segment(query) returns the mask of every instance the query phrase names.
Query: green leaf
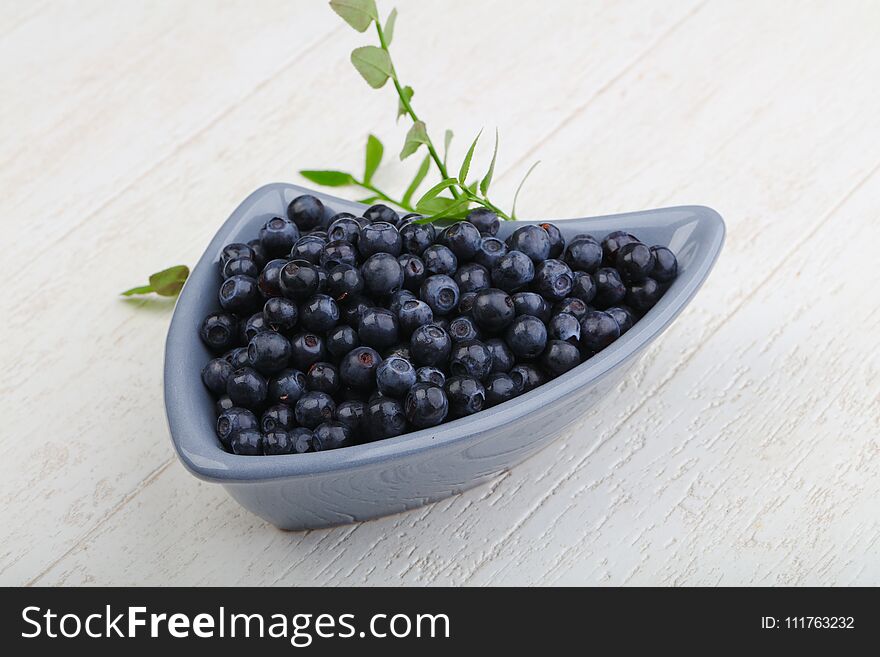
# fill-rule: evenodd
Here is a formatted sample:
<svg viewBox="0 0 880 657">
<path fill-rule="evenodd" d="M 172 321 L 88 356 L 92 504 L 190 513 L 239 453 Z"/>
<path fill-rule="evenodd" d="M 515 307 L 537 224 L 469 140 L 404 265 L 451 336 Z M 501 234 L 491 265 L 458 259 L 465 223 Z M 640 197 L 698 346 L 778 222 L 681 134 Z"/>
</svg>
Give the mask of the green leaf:
<svg viewBox="0 0 880 657">
<path fill-rule="evenodd" d="M 447 129 L 444 135 L 444 143 L 443 164 L 445 168 L 447 161 L 449 147 L 453 138 L 453 130 Z"/>
<path fill-rule="evenodd" d="M 439 205 L 442 207 L 437 207 L 430 218 L 434 221 L 444 218 L 456 216 L 464 216 L 471 202 L 469 198 L 463 197 L 456 199 L 441 199 L 445 202 Z M 441 200 L 438 198 L 433 201 Z"/>
<path fill-rule="evenodd" d="M 374 20 L 378 22 L 378 12 L 374 0 L 330 0 L 330 7 L 352 27 L 359 32 L 364 32 Z"/>
<path fill-rule="evenodd" d="M 156 273 L 150 276 L 148 285 L 132 288 L 122 293 L 122 295 L 127 296 L 155 293 L 164 296 L 175 296 L 179 293 L 185 282 L 189 274 L 189 268 L 184 265 L 177 265 Z"/>
<path fill-rule="evenodd" d="M 383 145 L 378 138 L 370 134 L 367 141 L 365 159 L 365 169 L 363 181 L 366 185 L 370 183 L 373 175 L 379 166 L 383 157 L 384 149 Z"/>
<path fill-rule="evenodd" d="M 511 212 L 511 219 L 516 219 L 516 205 L 519 194 L 524 184 L 532 172 L 540 163 L 540 161 L 536 161 L 529 169 L 524 176 L 516 190 L 513 201 Z"/>
<path fill-rule="evenodd" d="M 495 144 L 493 154 L 489 168 L 485 176 L 480 183 L 480 189 L 483 195 L 486 196 L 491 183 L 494 172 L 499 142 L 499 134 L 496 127 Z"/>
<path fill-rule="evenodd" d="M 424 205 L 433 199 L 446 189 L 454 185 L 458 182 L 455 178 L 448 178 L 443 180 L 428 190 L 419 200 L 416 205 L 417 211 L 427 210 Z"/>
<path fill-rule="evenodd" d="M 406 190 L 402 199 L 403 205 L 409 205 L 410 202 L 414 194 L 427 175 L 430 168 L 431 158 L 430 154 L 425 156 L 413 180 Z"/>
<path fill-rule="evenodd" d="M 470 147 L 462 163 L 459 174 L 459 180 L 462 185 L 466 184 L 466 180 L 469 170 L 470 165 L 474 152 L 476 146 L 483 130 L 481 130 Z"/>
<path fill-rule="evenodd" d="M 392 41 L 393 37 L 394 29 L 397 16 L 397 11 L 394 7 L 386 20 L 386 22 L 383 31 L 385 38 L 386 46 L 390 45 Z"/>
<path fill-rule="evenodd" d="M 363 204 L 373 204 L 375 201 L 380 200 L 380 196 L 371 196 L 361 199 L 360 199 L 356 202 Z"/>
<path fill-rule="evenodd" d="M 414 94 L 414 90 L 409 86 L 404 86 L 402 90 L 402 94 L 406 99 L 406 103 L 410 102 Z M 407 114 L 407 110 L 405 105 L 402 99 L 399 99 L 398 104 L 398 110 L 397 119 Z"/>
<path fill-rule="evenodd" d="M 354 184 L 355 180 L 351 174 L 345 172 L 332 170 L 300 170 L 300 175 L 310 181 L 324 186 L 337 187 Z"/>
<path fill-rule="evenodd" d="M 406 136 L 405 143 L 400 154 L 400 159 L 403 160 L 414 153 L 420 145 L 430 143 L 424 122 L 420 121 L 416 121 L 409 130 Z"/>
<path fill-rule="evenodd" d="M 433 222 L 434 218 L 433 216 L 445 210 L 453 204 L 457 202 L 457 200 L 449 197 L 437 197 L 424 203 L 423 209 L 425 214 L 430 216 L 426 216 L 414 222 L 423 224 Z"/>
<path fill-rule="evenodd" d="M 376 46 L 363 46 L 351 51 L 351 61 L 354 66 L 371 87 L 378 89 L 384 85 L 392 73 L 392 64 L 388 52 Z"/>
</svg>

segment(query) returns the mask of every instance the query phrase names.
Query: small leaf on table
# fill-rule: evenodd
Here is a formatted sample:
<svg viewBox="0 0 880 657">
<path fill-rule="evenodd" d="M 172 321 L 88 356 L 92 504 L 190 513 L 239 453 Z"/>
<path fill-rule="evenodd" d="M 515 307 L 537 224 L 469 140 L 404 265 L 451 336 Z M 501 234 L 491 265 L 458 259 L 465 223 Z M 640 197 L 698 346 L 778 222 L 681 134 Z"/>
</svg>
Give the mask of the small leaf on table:
<svg viewBox="0 0 880 657">
<path fill-rule="evenodd" d="M 179 293 L 189 274 L 189 268 L 184 265 L 178 265 L 163 270 L 154 274 L 149 277 L 149 285 L 132 288 L 122 293 L 122 295 L 127 296 L 155 293 L 164 296 L 174 296 Z"/>
</svg>

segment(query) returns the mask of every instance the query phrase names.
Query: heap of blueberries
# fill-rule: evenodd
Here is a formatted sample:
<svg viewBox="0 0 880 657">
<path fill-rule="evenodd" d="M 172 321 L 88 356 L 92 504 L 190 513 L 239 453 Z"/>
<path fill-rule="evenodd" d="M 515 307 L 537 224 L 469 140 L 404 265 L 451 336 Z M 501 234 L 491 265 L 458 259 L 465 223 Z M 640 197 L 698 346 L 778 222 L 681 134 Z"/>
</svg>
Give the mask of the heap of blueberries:
<svg viewBox="0 0 880 657">
<path fill-rule="evenodd" d="M 504 241 L 496 237 L 500 219 L 484 208 L 474 210 L 463 220 L 442 229 L 414 214 L 401 217 L 385 205 L 373 205 L 360 218 L 348 213 L 330 214 L 319 199 L 305 194 L 290 202 L 286 217 L 269 218 L 254 241 L 226 245 L 220 256 L 219 302 L 222 309 L 207 316 L 200 325 L 200 338 L 217 355 L 202 369 L 202 380 L 217 400 L 217 434 L 225 449 L 239 455 L 271 455 L 320 451 L 373 441 L 436 425 L 503 403 L 568 371 L 613 342 L 657 302 L 677 273 L 676 256 L 666 247 L 645 245 L 628 232 L 613 232 L 600 241 L 584 233 L 567 242 L 553 223 L 520 226 Z"/>
</svg>

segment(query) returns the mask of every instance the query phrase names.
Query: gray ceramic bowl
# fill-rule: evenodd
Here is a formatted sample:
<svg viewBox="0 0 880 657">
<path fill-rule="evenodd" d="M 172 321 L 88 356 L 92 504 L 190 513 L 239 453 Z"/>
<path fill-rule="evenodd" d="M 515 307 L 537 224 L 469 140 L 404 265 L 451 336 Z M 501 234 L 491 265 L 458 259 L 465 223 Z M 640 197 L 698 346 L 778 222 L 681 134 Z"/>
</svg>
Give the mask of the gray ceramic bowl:
<svg viewBox="0 0 880 657">
<path fill-rule="evenodd" d="M 285 215 L 287 204 L 299 194 L 310 193 L 321 199 L 331 214 L 345 210 L 360 216 L 365 206 L 289 184 L 269 184 L 250 194 L 217 232 L 182 290 L 170 325 L 165 354 L 165 406 L 173 444 L 183 464 L 198 478 L 222 484 L 241 505 L 282 529 L 295 530 L 322 527 L 365 520 L 422 506 L 488 481 L 542 449 L 608 391 L 650 342 L 657 338 L 690 301 L 708 275 L 722 247 L 725 231 L 721 216 L 707 207 L 687 206 L 557 222 L 567 239 L 585 231 L 599 238 L 614 230 L 627 229 L 648 243 L 667 245 L 678 255 L 680 274 L 658 304 L 617 342 L 565 375 L 513 400 L 469 417 L 386 440 L 327 452 L 265 457 L 237 456 L 224 451 L 215 435 L 215 404 L 200 381 L 200 371 L 211 355 L 198 338 L 197 329 L 203 317 L 217 308 L 219 252 L 226 243 L 253 240 L 268 217 Z M 500 238 L 507 235 L 524 222 L 502 222 Z"/>
</svg>

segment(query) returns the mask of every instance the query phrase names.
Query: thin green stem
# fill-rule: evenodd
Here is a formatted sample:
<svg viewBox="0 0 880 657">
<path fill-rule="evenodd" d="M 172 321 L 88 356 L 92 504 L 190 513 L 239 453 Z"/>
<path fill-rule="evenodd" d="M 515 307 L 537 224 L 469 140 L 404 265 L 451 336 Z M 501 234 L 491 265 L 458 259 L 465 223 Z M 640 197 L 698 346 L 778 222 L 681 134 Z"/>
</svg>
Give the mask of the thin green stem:
<svg viewBox="0 0 880 657">
<path fill-rule="evenodd" d="M 420 121 L 411 104 L 404 93 L 397 75 L 381 23 L 377 20 L 375 23 L 381 47 L 389 56 L 389 60 L 391 63 L 391 78 L 401 103 L 413 122 Z M 450 177 L 447 171 L 445 164 L 435 148 L 429 136 L 426 146 L 442 177 L 445 179 Z M 459 193 L 453 188 L 449 189 L 455 199 L 459 198 Z"/>
</svg>

